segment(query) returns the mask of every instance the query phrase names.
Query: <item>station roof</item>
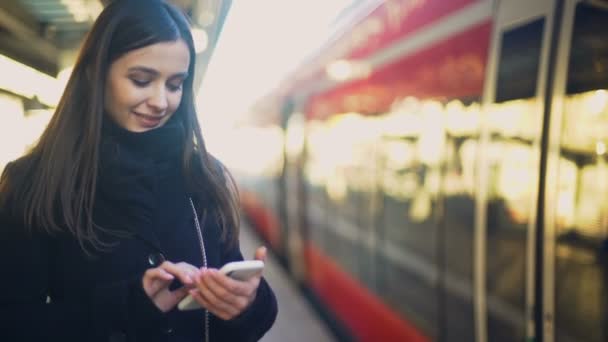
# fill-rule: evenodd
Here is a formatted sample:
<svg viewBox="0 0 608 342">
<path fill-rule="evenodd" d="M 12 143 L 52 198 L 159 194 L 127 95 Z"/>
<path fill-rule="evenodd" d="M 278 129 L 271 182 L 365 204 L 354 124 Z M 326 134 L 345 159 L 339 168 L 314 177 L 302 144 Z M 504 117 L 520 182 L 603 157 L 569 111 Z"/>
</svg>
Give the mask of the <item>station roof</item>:
<svg viewBox="0 0 608 342">
<path fill-rule="evenodd" d="M 76 50 L 87 32 L 105 5 L 113 0 L 12 0 L 10 1 L 0 1 L 0 54 L 4 55 L 52 76 L 56 76 L 61 66 L 61 52 Z M 169 0 L 184 10 L 190 17 L 193 23 L 206 31 L 209 37 L 209 46 L 207 54 L 211 55 L 226 15 L 231 5 L 231 0 Z"/>
</svg>

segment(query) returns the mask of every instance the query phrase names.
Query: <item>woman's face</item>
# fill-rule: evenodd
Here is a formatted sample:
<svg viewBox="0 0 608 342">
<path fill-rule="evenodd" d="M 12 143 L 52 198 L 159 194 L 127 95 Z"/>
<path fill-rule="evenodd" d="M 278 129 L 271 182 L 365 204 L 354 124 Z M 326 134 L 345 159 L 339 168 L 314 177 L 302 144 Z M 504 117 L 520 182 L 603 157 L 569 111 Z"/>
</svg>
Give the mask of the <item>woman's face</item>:
<svg viewBox="0 0 608 342">
<path fill-rule="evenodd" d="M 142 132 L 163 126 L 175 112 L 179 106 L 182 96 L 182 83 L 188 76 L 190 57 L 188 47 L 182 39 L 174 42 L 162 42 L 131 51 L 122 56 L 111 64 L 106 82 L 105 97 L 105 109 L 116 124 L 132 132 Z"/>
</svg>

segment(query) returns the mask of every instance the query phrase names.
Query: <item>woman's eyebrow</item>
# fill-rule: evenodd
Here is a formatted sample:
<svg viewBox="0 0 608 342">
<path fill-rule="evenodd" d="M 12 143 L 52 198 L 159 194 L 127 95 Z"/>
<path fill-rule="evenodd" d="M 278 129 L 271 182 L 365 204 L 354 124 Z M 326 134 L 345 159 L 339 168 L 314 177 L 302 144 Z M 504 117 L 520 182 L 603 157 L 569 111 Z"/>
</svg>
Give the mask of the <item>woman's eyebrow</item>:
<svg viewBox="0 0 608 342">
<path fill-rule="evenodd" d="M 150 74 L 155 76 L 160 74 L 159 73 L 157 70 L 151 68 L 140 66 L 136 66 L 128 69 L 129 72 L 133 72 L 138 71 Z"/>
<path fill-rule="evenodd" d="M 178 78 L 185 79 L 189 76 L 188 72 L 179 72 L 181 73 L 177 73 L 171 76 L 170 79 L 174 79 Z"/>
<path fill-rule="evenodd" d="M 128 69 L 129 72 L 138 72 L 136 71 L 147 73 L 152 75 L 153 76 L 157 76 L 160 74 L 157 70 L 150 68 L 142 66 L 136 66 Z M 170 76 L 171 79 L 178 78 L 182 78 L 184 79 L 188 77 L 188 72 L 180 72 Z"/>
</svg>

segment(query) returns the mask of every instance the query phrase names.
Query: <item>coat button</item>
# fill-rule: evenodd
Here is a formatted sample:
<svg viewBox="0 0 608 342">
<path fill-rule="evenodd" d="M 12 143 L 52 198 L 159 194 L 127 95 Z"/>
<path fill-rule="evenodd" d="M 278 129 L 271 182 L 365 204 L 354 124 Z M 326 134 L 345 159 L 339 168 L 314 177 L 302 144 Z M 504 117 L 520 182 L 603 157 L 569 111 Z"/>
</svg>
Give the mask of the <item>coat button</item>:
<svg viewBox="0 0 608 342">
<path fill-rule="evenodd" d="M 171 327 L 166 327 L 163 329 L 163 333 L 167 334 L 168 335 L 172 334 L 173 332 L 173 328 Z"/>
<path fill-rule="evenodd" d="M 148 261 L 149 265 L 153 267 L 157 267 L 161 264 L 166 260 L 163 254 L 161 253 L 150 253 L 148 257 Z"/>
</svg>

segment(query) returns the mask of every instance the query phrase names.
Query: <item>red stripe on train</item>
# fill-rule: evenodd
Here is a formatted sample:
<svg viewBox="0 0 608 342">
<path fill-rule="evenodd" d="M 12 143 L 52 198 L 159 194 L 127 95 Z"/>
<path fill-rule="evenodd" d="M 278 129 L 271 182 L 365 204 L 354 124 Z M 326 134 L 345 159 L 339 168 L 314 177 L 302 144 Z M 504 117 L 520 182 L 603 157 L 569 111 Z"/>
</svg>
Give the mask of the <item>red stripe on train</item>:
<svg viewBox="0 0 608 342">
<path fill-rule="evenodd" d="M 313 82 L 326 79 L 325 66 L 328 60 L 349 59 L 359 59 L 366 58 L 400 40 L 406 38 L 421 29 L 434 24 L 438 21 L 468 6 L 485 0 L 392 0 L 384 2 L 363 19 L 347 24 L 343 33 L 308 64 L 315 66 L 313 70 L 302 73 L 293 79 L 301 78 L 289 86 L 289 93 L 296 92 L 298 88 L 306 88 Z"/>
<path fill-rule="evenodd" d="M 483 91 L 487 56 L 492 29 L 492 22 L 488 21 L 462 32 L 451 36 L 431 46 L 376 70 L 368 78 L 343 84 L 326 92 L 313 96 L 307 108 L 308 118 L 324 119 L 333 114 L 351 112 L 364 113 L 382 113 L 388 111 L 396 99 L 411 96 L 421 99 L 434 98 L 434 99 L 478 97 Z"/>
<path fill-rule="evenodd" d="M 395 341 L 410 342 L 427 342 L 431 340 L 423 335 L 416 327 L 405 320 L 354 279 L 330 258 L 309 242 L 305 249 L 305 256 L 307 264 L 309 286 L 319 297 L 323 303 L 350 331 L 360 342 L 374 342 L 378 341 L 387 342 Z M 246 191 L 241 191 L 241 204 L 246 216 L 250 218 L 255 228 L 270 245 L 275 251 L 280 242 L 278 222 L 271 212 L 267 209 L 255 195 Z"/>
<path fill-rule="evenodd" d="M 309 242 L 305 250 L 308 269 L 308 276 L 309 284 L 322 301 L 327 305 L 337 318 L 341 320 L 357 339 L 363 342 L 392 341 L 415 342 L 427 342 L 431 340 L 422 334 L 416 327 L 408 322 L 387 306 L 377 297 L 355 280 L 329 257 Z"/>
<path fill-rule="evenodd" d="M 274 250 L 279 250 L 281 241 L 279 225 L 277 220 L 268 209 L 266 211 L 264 204 L 253 194 L 247 191 L 241 189 L 240 193 L 241 207 L 245 214 L 252 222 L 257 231 L 262 235 L 263 239 L 267 241 Z"/>
<path fill-rule="evenodd" d="M 339 56 L 346 59 L 358 59 L 366 57 L 381 49 L 385 48 L 399 39 L 404 39 L 427 25 L 431 25 L 449 15 L 453 14 L 469 5 L 480 2 L 480 0 L 394 0 L 385 2 L 354 28 L 352 33 L 345 35 L 340 39 L 353 42 L 349 51 L 345 56 Z M 355 37 L 363 34 L 366 38 L 357 46 Z"/>
</svg>

